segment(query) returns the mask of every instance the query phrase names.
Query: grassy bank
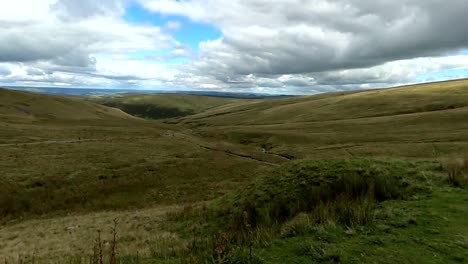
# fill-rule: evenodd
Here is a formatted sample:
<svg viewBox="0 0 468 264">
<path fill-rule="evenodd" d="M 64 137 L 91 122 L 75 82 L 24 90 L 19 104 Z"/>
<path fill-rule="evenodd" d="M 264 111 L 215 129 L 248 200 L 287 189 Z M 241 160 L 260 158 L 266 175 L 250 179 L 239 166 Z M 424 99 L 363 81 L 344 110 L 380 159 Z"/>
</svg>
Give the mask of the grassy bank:
<svg viewBox="0 0 468 264">
<path fill-rule="evenodd" d="M 453 186 L 447 169 L 440 162 L 420 162 L 369 160 L 347 160 L 343 161 L 305 161 L 288 164 L 276 170 L 272 174 L 257 181 L 247 189 L 214 202 L 206 207 L 195 209 L 185 209 L 169 215 L 173 228 L 182 235 L 192 239 L 213 237 L 211 242 L 206 242 L 207 249 L 196 252 L 201 260 L 215 263 L 221 259 L 227 263 L 327 263 L 332 262 L 355 263 L 394 263 L 399 261 L 405 263 L 463 263 L 468 257 L 466 253 L 468 232 L 462 215 L 467 211 L 468 190 Z M 382 258 L 383 252 L 388 252 L 388 258 Z M 460 169 L 466 170 L 465 166 L 461 164 Z"/>
</svg>

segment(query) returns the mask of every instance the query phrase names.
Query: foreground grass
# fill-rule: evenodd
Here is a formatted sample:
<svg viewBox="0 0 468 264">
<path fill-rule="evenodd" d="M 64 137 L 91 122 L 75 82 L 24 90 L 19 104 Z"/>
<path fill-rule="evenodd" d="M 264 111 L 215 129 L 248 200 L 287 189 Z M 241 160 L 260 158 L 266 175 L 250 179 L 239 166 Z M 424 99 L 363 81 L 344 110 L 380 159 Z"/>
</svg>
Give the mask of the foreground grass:
<svg viewBox="0 0 468 264">
<path fill-rule="evenodd" d="M 358 159 L 352 160 L 304 161 L 291 162 L 275 169 L 264 171 L 264 175 L 245 188 L 207 203 L 189 204 L 181 208 L 174 207 L 123 212 L 115 212 L 102 215 L 94 214 L 65 218 L 55 218 L 58 222 L 45 226 L 51 219 L 11 222 L 0 231 L 5 252 L 21 248 L 23 257 L 16 257 L 26 264 L 34 258 L 34 263 L 89 263 L 98 229 L 103 230 L 103 240 L 110 241 L 109 229 L 114 218 L 120 219 L 117 235 L 117 263 L 326 263 L 331 262 L 354 263 L 464 263 L 468 258 L 468 229 L 465 223 L 468 210 L 468 190 L 451 184 L 446 166 L 436 161 L 412 161 Z M 104 242 L 104 256 L 109 255 L 109 244 Z M 71 231 L 64 229 L 72 224 L 81 226 Z M 8 253 L 10 263 L 15 263 L 15 256 Z M 35 239 L 43 239 L 43 244 L 36 244 Z M 50 240 L 56 236 L 56 247 Z M 55 255 L 51 254 L 55 246 Z M 26 235 L 32 239 L 26 240 Z"/>
<path fill-rule="evenodd" d="M 342 161 L 304 161 L 287 164 L 272 171 L 246 188 L 209 203 L 135 212 L 116 212 L 105 215 L 88 215 L 88 222 L 82 222 L 79 217 L 56 219 L 64 224 L 83 223 L 78 230 L 62 232 L 52 225 L 42 235 L 43 239 L 52 238 L 57 231 L 68 247 L 61 246 L 62 253 L 76 252 L 73 257 L 53 257 L 42 254 L 50 243 L 44 242 L 34 255 L 34 263 L 90 263 L 96 230 L 103 230 L 103 239 L 109 241 L 113 217 L 121 220 L 117 232 L 117 263 L 360 263 L 465 263 L 468 259 L 468 230 L 465 217 L 468 210 L 468 189 L 452 186 L 447 177 L 447 171 L 441 163 L 432 161 L 413 162 L 392 160 L 346 160 Z M 27 222 L 8 226 L 8 232 L 0 231 L 0 237 L 7 239 L 1 245 L 7 250 L 12 248 L 23 232 L 35 236 L 36 231 L 29 230 L 32 223 Z M 22 264 L 32 260 L 32 252 L 24 252 Z M 103 250 L 105 262 L 111 252 L 108 242 Z M 36 227 L 44 225 L 49 220 L 39 221 L 33 220 Z"/>
<path fill-rule="evenodd" d="M 314 263 L 319 262 L 370 263 L 465 263 L 468 259 L 468 231 L 465 216 L 468 209 L 467 203 L 468 195 L 466 190 L 443 187 L 434 189 L 430 196 L 406 201 L 390 201 L 380 204 L 376 212 L 373 226 L 354 227 L 330 226 L 312 228 L 297 236 L 276 238 L 269 242 L 267 246 L 258 248 L 258 256 L 266 263 Z"/>
<path fill-rule="evenodd" d="M 468 211 L 468 193 L 466 189 L 450 187 L 446 172 L 439 162 L 420 162 L 355 160 L 351 161 L 333 161 L 299 162 L 280 168 L 276 172 L 235 195 L 224 198 L 203 209 L 185 209 L 176 214 L 170 214 L 171 226 L 184 237 L 197 241 L 197 237 L 213 238 L 212 242 L 204 242 L 209 248 L 195 252 L 201 260 L 216 263 L 320 263 L 336 262 L 351 263 L 462 263 L 468 259 L 467 248 L 468 229 L 465 224 L 465 216 Z"/>
<path fill-rule="evenodd" d="M 448 187 L 433 188 L 431 196 L 407 201 L 389 201 L 381 204 L 376 208 L 374 224 L 370 226 L 362 226 L 348 227 L 334 224 L 306 226 L 299 233 L 291 234 L 264 235 L 254 239 L 252 249 L 252 263 L 396 263 L 465 263 L 468 258 L 468 231 L 466 227 L 467 198 L 468 194 L 465 190 Z M 121 231 L 118 249 L 120 251 L 118 263 L 203 263 L 203 259 L 208 263 L 216 263 L 217 255 L 212 242 L 205 242 L 204 238 L 194 239 L 181 239 L 179 235 L 160 232 L 158 234 L 150 232 L 140 237 L 148 237 L 153 249 L 147 243 L 132 252 L 127 251 L 128 237 L 127 232 Z M 249 263 L 250 259 L 248 246 L 229 245 L 226 263 Z M 87 237 L 88 257 L 70 257 L 59 260 L 43 259 L 42 263 L 88 263 L 94 236 Z M 202 256 L 190 256 L 191 253 L 200 254 L 191 247 L 193 242 L 206 249 Z M 65 241 L 66 246 L 75 243 L 74 236 L 68 236 Z M 35 263 L 41 263 L 41 257 L 36 257 Z M 11 258 L 11 263 L 20 263 Z M 110 221 L 107 226 L 111 226 Z"/>
</svg>

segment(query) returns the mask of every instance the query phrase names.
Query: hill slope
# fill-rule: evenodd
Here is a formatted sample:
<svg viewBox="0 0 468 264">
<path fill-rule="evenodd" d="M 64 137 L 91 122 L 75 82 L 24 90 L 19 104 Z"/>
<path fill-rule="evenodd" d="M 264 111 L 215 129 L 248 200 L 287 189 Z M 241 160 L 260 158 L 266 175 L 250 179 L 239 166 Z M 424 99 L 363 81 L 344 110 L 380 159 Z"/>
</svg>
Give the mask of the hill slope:
<svg viewBox="0 0 468 264">
<path fill-rule="evenodd" d="M 118 95 L 98 96 L 90 97 L 89 100 L 96 103 L 121 109 L 125 112 L 136 116 L 148 118 L 159 119 L 185 116 L 202 112 L 208 109 L 236 102 L 240 102 L 247 101 L 244 99 L 214 97 L 194 95 L 174 94 L 116 94 Z"/>
<path fill-rule="evenodd" d="M 468 79 L 446 82 L 434 83 L 387 89 L 342 93 L 334 93 L 314 96 L 280 99 L 240 102 L 215 108 L 205 112 L 179 119 L 179 123 L 195 128 L 203 135 L 227 139 L 240 143 L 257 145 L 281 155 L 314 158 L 335 157 L 339 154 L 344 157 L 373 155 L 382 156 L 431 157 L 456 153 L 468 145 L 468 124 L 466 120 L 468 113 Z M 336 149 L 340 150 L 337 155 Z"/>
<path fill-rule="evenodd" d="M 103 106 L 88 102 L 78 98 L 64 97 L 38 94 L 4 89 L 0 89 L 0 119 L 6 121 L 11 120 L 15 121 L 22 120 L 48 120 L 52 119 L 67 120 L 102 119 L 133 119 L 135 118 L 125 113 L 120 110 Z"/>
<path fill-rule="evenodd" d="M 468 106 L 468 79 L 446 82 L 433 83 L 388 89 L 383 89 L 366 91 L 334 93 L 312 96 L 267 100 L 257 100 L 222 106 L 200 114 L 183 119 L 182 123 L 190 123 L 201 119 L 201 122 L 215 125 L 232 124 L 244 125 L 249 124 L 269 124 L 322 121 L 352 119 L 357 118 L 395 115 L 455 109 Z"/>
<path fill-rule="evenodd" d="M 167 204 L 199 201 L 215 197 L 232 188 L 236 188 L 261 169 L 269 168 L 286 160 L 274 155 L 264 155 L 252 147 L 227 143 L 217 140 L 210 141 L 194 136 L 183 128 L 132 117 L 120 110 L 94 104 L 80 99 L 5 90 L 0 90 L 0 173 L 2 180 L 0 187 L 0 226 L 8 219 L 15 219 L 19 217 L 52 214 L 59 212 L 94 211 L 124 208 L 139 208 Z M 229 184 L 232 179 L 237 184 Z M 4 254 L 0 249 L 0 257 Z"/>
</svg>

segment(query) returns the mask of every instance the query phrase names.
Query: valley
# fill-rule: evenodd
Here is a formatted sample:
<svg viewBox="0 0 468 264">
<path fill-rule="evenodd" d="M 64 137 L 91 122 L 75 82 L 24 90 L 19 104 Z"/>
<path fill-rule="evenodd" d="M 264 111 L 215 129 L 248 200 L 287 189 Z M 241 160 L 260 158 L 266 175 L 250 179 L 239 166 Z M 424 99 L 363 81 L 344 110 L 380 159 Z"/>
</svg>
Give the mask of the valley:
<svg viewBox="0 0 468 264">
<path fill-rule="evenodd" d="M 96 242 L 98 230 L 102 231 L 104 262 L 110 261 L 113 219 L 117 221 L 117 263 L 337 263 L 462 263 L 468 261 L 468 228 L 465 223 L 468 210 L 468 79 L 395 88 L 280 98 L 228 98 L 193 95 L 157 94 L 127 94 L 84 97 L 49 95 L 0 89 L 0 172 L 2 179 L 0 190 L 0 263 L 96 263 Z"/>
</svg>

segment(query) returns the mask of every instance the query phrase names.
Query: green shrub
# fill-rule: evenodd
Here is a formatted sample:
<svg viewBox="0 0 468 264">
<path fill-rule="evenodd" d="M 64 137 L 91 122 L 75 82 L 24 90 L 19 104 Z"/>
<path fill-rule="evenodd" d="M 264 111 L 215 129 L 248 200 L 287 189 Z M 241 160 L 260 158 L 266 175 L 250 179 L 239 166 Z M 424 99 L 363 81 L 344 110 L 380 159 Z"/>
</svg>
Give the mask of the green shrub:
<svg viewBox="0 0 468 264">
<path fill-rule="evenodd" d="M 308 213 L 313 223 L 323 223 L 332 222 L 347 225 L 365 225 L 371 223 L 373 218 L 372 210 L 374 201 L 402 198 L 407 195 L 408 184 L 403 180 L 403 176 L 412 176 L 411 164 L 404 162 L 389 162 L 370 160 L 359 160 L 341 161 L 308 161 L 294 162 L 279 169 L 270 175 L 260 180 L 245 190 L 222 202 L 223 206 L 216 210 L 222 210 L 219 215 L 228 217 L 224 224 L 228 223 L 230 228 L 246 232 L 246 225 L 253 229 L 264 226 L 272 226 L 284 223 L 303 212 Z"/>
</svg>

